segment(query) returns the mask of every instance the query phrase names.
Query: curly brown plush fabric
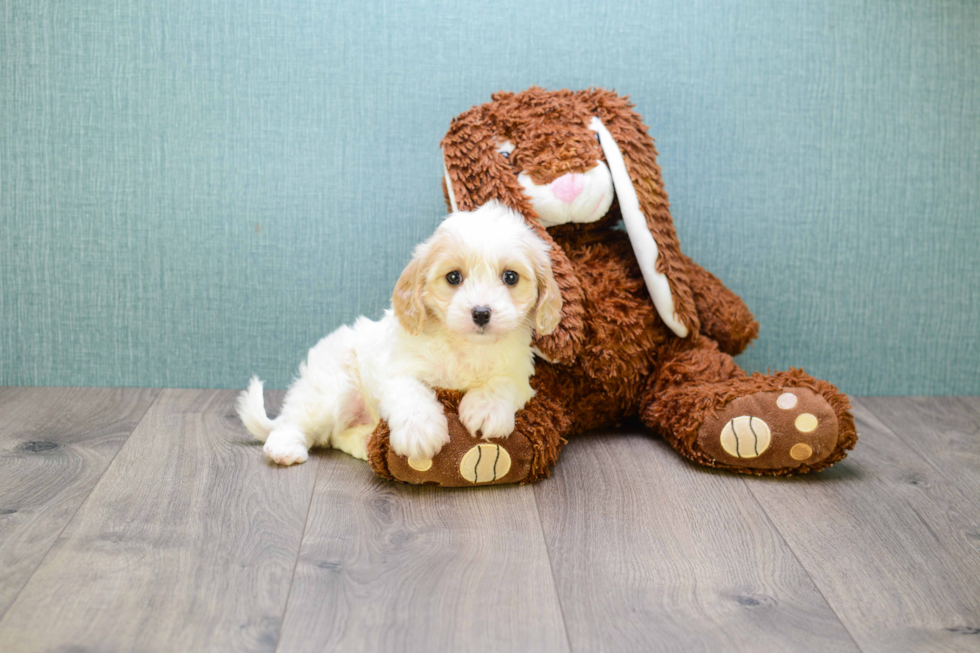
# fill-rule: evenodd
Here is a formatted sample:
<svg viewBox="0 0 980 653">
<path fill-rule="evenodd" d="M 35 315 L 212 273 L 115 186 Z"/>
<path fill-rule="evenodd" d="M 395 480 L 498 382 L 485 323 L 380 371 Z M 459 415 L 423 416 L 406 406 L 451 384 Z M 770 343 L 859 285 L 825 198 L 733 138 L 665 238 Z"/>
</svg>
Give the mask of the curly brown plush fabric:
<svg viewBox="0 0 980 653">
<path fill-rule="evenodd" d="M 565 302 L 559 331 L 534 342 L 547 360 L 539 359 L 532 382 L 537 394 L 518 415 L 514 435 L 498 442 L 515 460 L 529 456 L 524 483 L 547 476 L 569 434 L 609 426 L 637 415 L 684 456 L 701 464 L 747 474 L 786 475 L 820 470 L 844 458 L 857 440 L 847 398 L 832 385 L 796 369 L 781 373 L 747 375 L 731 360 L 757 336 L 758 324 L 739 297 L 681 252 L 652 139 L 628 99 L 602 89 L 547 91 L 536 87 L 520 93 L 495 93 L 490 102 L 473 108 L 454 119 L 441 145 L 456 204 L 460 210 L 472 210 L 495 199 L 522 213 L 552 248 L 553 268 Z M 653 305 L 627 234 L 616 226 L 623 220 L 617 198 L 605 216 L 592 223 L 569 223 L 544 229 L 517 176 L 525 171 L 535 184 L 545 185 L 568 173 L 586 172 L 606 157 L 589 124 L 593 117 L 599 117 L 622 153 L 642 213 L 659 252 L 655 267 L 669 282 L 676 317 L 689 331 L 682 339 L 668 328 Z M 376 472 L 389 478 L 446 485 L 468 485 L 458 469 L 461 449 L 436 457 L 426 477 L 393 473 L 397 456 L 387 448 L 386 427 L 381 424 L 370 445 L 369 458 Z M 453 424 L 457 399 L 439 393 Z M 506 140 L 515 146 L 506 159 L 496 149 Z"/>
</svg>

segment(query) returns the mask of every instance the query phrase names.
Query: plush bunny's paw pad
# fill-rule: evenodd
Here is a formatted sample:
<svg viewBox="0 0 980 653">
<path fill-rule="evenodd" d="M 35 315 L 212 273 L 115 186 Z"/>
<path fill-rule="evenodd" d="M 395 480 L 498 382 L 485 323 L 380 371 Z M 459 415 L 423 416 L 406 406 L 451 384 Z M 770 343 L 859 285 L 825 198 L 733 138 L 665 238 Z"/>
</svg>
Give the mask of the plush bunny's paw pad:
<svg viewBox="0 0 980 653">
<path fill-rule="evenodd" d="M 735 399 L 714 415 L 708 417 L 698 431 L 698 443 L 705 454 L 723 464 L 762 470 L 791 469 L 805 465 L 812 466 L 828 457 L 835 449 L 838 439 L 838 419 L 830 404 L 821 396 L 806 388 L 785 388 L 772 392 L 760 392 Z"/>
</svg>

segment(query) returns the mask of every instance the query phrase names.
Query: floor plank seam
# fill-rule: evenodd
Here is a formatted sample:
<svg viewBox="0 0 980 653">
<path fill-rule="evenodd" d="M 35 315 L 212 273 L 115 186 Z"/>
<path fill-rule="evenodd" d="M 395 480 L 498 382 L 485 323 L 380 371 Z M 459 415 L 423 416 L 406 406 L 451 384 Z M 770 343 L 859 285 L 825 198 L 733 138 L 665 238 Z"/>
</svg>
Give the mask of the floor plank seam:
<svg viewBox="0 0 980 653">
<path fill-rule="evenodd" d="M 134 425 L 122 444 L 113 455 L 111 459 L 96 482 L 92 486 L 85 498 L 80 502 L 52 542 L 51 546 L 44 554 L 9 604 L 7 608 L 0 617 L 0 631 L 3 627 L 5 619 L 10 610 L 17 602 L 22 592 L 29 584 L 35 573 L 42 566 L 64 532 L 72 523 L 80 510 L 87 502 L 104 477 L 115 460 L 126 445 L 132 435 L 143 421 L 150 410 L 157 402 L 163 393 L 163 389 L 156 389 L 156 394 Z"/>
<path fill-rule="evenodd" d="M 311 490 L 310 499 L 297 551 L 291 576 L 285 604 L 283 609 L 276 640 L 276 645 L 272 653 L 277 653 L 282 639 L 283 627 L 288 611 L 297 569 L 302 552 L 305 539 L 305 535 L 314 500 L 316 496 L 315 491 L 320 475 L 320 467 L 323 463 L 318 456 L 316 472 Z"/>
<path fill-rule="evenodd" d="M 812 573 L 803 562 L 793 547 L 773 520 L 766 508 L 756 495 L 749 480 L 743 478 L 742 483 L 746 485 L 750 494 L 765 516 L 766 520 L 783 541 L 801 569 L 805 572 L 816 590 L 854 644 L 857 650 L 864 651 L 842 618 L 839 612 L 827 597 L 817 582 Z"/>
<path fill-rule="evenodd" d="M 549 569 L 552 579 L 553 589 L 559 608 L 559 612 L 561 616 L 563 629 L 565 633 L 567 647 L 570 653 L 573 651 L 563 604 L 558 589 L 553 560 L 544 529 L 539 502 L 536 491 L 532 488 L 531 492 L 535 503 L 535 513 L 538 519 L 539 530 L 548 560 L 549 564 Z"/>
<path fill-rule="evenodd" d="M 864 410 L 871 414 L 877 421 L 883 430 L 889 434 L 916 459 L 920 461 L 927 467 L 933 471 L 943 482 L 945 489 L 955 494 L 968 505 L 972 505 L 975 501 L 961 490 L 954 479 L 948 478 L 942 469 L 931 462 L 926 456 L 922 455 L 897 432 L 878 416 L 878 414 L 869 406 L 861 403 L 859 398 L 855 398 L 857 404 Z"/>
</svg>

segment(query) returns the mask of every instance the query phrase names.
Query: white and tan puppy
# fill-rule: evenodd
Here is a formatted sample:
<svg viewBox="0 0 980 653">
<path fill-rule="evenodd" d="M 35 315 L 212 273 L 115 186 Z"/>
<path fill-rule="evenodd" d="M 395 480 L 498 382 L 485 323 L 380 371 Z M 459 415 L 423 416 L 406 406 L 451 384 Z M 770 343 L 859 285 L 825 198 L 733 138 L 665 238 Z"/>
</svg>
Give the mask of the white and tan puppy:
<svg viewBox="0 0 980 653">
<path fill-rule="evenodd" d="M 307 461 L 310 446 L 330 446 L 366 460 L 366 444 L 380 418 L 389 422 L 391 445 L 396 453 L 415 459 L 431 459 L 449 439 L 447 421 L 432 389 L 438 387 L 466 392 L 459 407 L 460 420 L 472 434 L 488 438 L 506 437 L 513 431 L 515 413 L 534 395 L 528 380 L 533 373 L 532 331 L 547 334 L 554 330 L 560 318 L 561 298 L 551 270 L 547 246 L 529 229 L 522 216 L 494 202 L 472 212 L 454 212 L 438 228 L 431 238 L 417 247 L 412 260 L 399 278 L 393 296 L 393 306 L 379 322 L 360 317 L 352 327 L 340 327 L 313 347 L 285 398 L 280 416 L 273 421 L 265 413 L 261 381 L 254 377 L 237 402 L 237 410 L 247 430 L 265 443 L 264 452 L 276 463 L 287 465 Z"/>
</svg>

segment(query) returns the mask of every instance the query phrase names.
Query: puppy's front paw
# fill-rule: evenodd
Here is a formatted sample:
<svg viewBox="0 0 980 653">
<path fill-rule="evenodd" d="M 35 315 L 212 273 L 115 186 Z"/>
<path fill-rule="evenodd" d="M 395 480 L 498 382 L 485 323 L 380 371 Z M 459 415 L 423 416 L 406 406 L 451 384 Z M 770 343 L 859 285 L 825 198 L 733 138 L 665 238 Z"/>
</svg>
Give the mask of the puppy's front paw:
<svg viewBox="0 0 980 653">
<path fill-rule="evenodd" d="M 406 457 L 427 460 L 433 458 L 450 439 L 448 431 L 448 422 L 440 407 L 438 411 L 421 411 L 417 414 L 404 418 L 394 416 L 389 420 L 390 434 L 390 443 L 394 451 L 398 454 Z"/>
<path fill-rule="evenodd" d="M 474 437 L 479 431 L 483 438 L 495 438 L 506 437 L 513 432 L 515 424 L 515 411 L 508 403 L 490 393 L 478 389 L 468 392 L 462 399 L 459 406 L 459 419 Z"/>
<path fill-rule="evenodd" d="M 263 449 L 267 456 L 277 464 L 287 466 L 302 463 L 307 461 L 309 456 L 307 448 L 303 444 L 292 442 L 281 442 L 270 439 L 264 446 Z"/>
</svg>

